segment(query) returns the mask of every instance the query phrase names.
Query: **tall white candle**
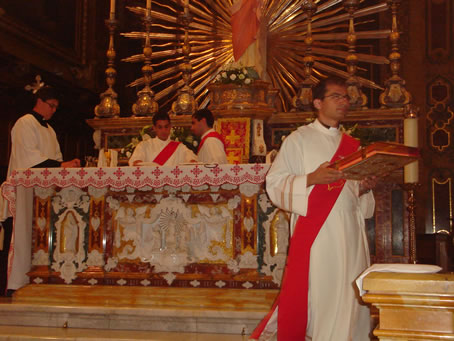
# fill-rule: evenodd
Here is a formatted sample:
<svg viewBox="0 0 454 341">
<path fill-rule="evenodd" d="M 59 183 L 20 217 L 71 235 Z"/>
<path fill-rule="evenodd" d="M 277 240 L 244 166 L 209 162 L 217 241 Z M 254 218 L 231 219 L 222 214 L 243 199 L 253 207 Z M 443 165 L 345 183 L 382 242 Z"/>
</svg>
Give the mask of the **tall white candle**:
<svg viewBox="0 0 454 341">
<path fill-rule="evenodd" d="M 412 147 L 418 147 L 418 117 L 413 117 L 411 118 L 406 118 L 404 121 L 404 145 Z M 419 168 L 418 161 L 416 161 L 404 167 L 404 183 L 418 183 L 418 175 Z"/>
<path fill-rule="evenodd" d="M 115 10 L 116 0 L 111 0 L 110 3 L 110 18 L 111 20 L 115 19 Z"/>
</svg>

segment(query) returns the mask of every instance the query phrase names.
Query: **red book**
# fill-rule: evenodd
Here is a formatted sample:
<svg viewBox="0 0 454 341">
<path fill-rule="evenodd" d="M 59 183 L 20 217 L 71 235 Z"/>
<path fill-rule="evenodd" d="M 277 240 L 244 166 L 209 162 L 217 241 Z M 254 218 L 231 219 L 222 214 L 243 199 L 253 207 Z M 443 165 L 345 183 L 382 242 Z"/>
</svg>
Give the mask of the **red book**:
<svg viewBox="0 0 454 341">
<path fill-rule="evenodd" d="M 333 163 L 330 167 L 340 170 L 344 173 L 346 179 L 357 180 L 362 180 L 369 176 L 375 176 L 380 177 L 419 159 L 420 156 L 418 148 L 405 146 L 401 144 L 382 142 L 376 142 L 353 153 Z"/>
</svg>

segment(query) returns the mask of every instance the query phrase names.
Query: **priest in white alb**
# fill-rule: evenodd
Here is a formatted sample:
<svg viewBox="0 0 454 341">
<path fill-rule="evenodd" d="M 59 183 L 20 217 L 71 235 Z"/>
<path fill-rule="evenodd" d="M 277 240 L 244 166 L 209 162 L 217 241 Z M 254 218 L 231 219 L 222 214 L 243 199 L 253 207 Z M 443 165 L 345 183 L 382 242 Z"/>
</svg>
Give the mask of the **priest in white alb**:
<svg viewBox="0 0 454 341">
<path fill-rule="evenodd" d="M 146 165 L 167 166 L 174 166 L 180 164 L 188 163 L 197 161 L 197 156 L 182 143 L 170 139 L 171 123 L 169 115 L 163 112 L 159 112 L 154 115 L 152 120 L 153 126 L 153 130 L 156 134 L 156 138 L 149 138 L 140 142 L 136 147 L 128 162 L 130 166 Z"/>
<path fill-rule="evenodd" d="M 349 101 L 344 80 L 336 78 L 329 78 L 320 82 L 313 90 L 313 104 L 318 112 L 317 119 L 312 123 L 299 128 L 286 138 L 266 178 L 267 191 L 273 203 L 278 207 L 291 213 L 292 237 L 290 243 L 286 267 L 282 281 L 280 293 L 270 312 L 258 326 L 250 338 L 255 340 L 301 341 L 305 340 L 326 341 L 360 341 L 369 340 L 370 326 L 369 308 L 361 302 L 354 284 L 355 279 L 369 266 L 369 252 L 364 220 L 373 215 L 375 202 L 371 190 L 377 180 L 370 178 L 360 181 L 345 180 L 341 171 L 328 167 L 330 163 L 356 151 L 359 147 L 359 141 L 341 132 L 339 124 L 349 110 Z"/>
</svg>

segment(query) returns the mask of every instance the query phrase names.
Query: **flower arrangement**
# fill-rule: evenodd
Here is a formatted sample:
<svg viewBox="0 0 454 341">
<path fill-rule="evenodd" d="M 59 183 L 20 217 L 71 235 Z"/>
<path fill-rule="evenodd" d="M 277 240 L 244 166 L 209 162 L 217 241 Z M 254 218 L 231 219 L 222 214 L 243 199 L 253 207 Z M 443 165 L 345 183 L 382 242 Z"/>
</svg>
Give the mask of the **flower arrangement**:
<svg viewBox="0 0 454 341">
<path fill-rule="evenodd" d="M 152 125 L 145 125 L 141 130 L 137 136 L 132 137 L 130 142 L 127 145 L 120 149 L 119 153 L 120 157 L 125 157 L 129 159 L 137 145 L 142 141 L 143 141 L 147 140 L 151 138 L 150 134 L 148 134 L 148 132 L 152 127 Z"/>
<path fill-rule="evenodd" d="M 186 127 L 172 127 L 171 132 L 171 139 L 176 141 L 181 142 L 187 146 L 185 147 L 187 147 L 195 153 L 197 153 L 197 149 L 200 142 L 200 138 L 193 135 L 192 134 L 190 128 Z"/>
<path fill-rule="evenodd" d="M 226 66 L 228 67 L 222 70 L 218 74 L 215 79 L 215 83 L 222 84 L 231 84 L 246 85 L 250 84 L 255 80 L 261 79 L 258 74 L 254 67 L 240 67 Z"/>
</svg>

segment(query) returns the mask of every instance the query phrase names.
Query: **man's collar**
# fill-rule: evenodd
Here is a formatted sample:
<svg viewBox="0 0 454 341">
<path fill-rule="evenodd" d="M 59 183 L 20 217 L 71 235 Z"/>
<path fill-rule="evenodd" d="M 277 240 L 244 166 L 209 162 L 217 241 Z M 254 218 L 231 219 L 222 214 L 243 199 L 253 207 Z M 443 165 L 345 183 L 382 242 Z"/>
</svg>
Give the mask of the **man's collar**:
<svg viewBox="0 0 454 341">
<path fill-rule="evenodd" d="M 31 113 L 35 118 L 42 126 L 47 128 L 48 127 L 48 123 L 47 122 L 42 115 L 41 115 L 37 112 L 33 110 L 32 109 Z"/>
<path fill-rule="evenodd" d="M 203 135 L 202 133 L 201 139 L 202 139 L 208 134 L 214 131 L 214 129 L 213 128 L 209 128 Z"/>
<path fill-rule="evenodd" d="M 338 127 L 332 127 L 322 122 L 321 120 L 317 119 L 320 124 L 324 127 L 329 130 L 329 129 L 333 128 L 331 129 L 339 129 L 339 125 Z"/>
</svg>

